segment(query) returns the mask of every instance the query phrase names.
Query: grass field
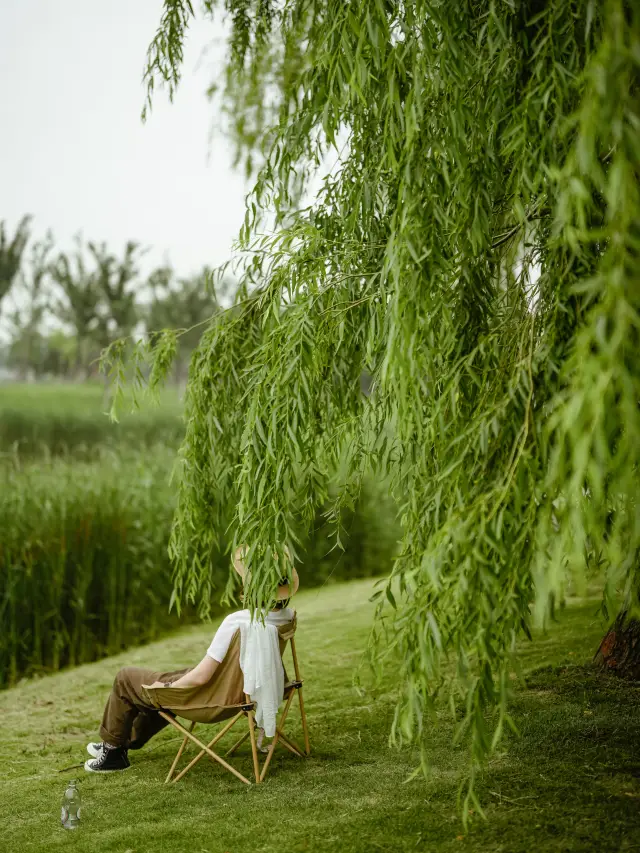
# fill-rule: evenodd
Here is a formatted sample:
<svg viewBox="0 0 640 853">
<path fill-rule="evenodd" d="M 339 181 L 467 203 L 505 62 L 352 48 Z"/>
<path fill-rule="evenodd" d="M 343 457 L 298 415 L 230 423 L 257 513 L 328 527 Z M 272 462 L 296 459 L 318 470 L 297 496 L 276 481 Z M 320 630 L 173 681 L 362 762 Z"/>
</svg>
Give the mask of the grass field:
<svg viewBox="0 0 640 853">
<path fill-rule="evenodd" d="M 109 389 L 101 382 L 51 382 L 29 383 L 12 382 L 0 385 L 0 408 L 23 409 L 60 413 L 89 414 L 103 412 L 107 406 Z M 180 414 L 182 407 L 177 390 L 170 386 L 161 391 L 159 407 Z M 131 396 L 126 394 L 124 403 L 126 408 L 130 409 Z M 149 402 L 150 407 L 155 405 Z"/>
<path fill-rule="evenodd" d="M 595 675 L 587 666 L 604 628 L 596 614 L 596 601 L 571 600 L 549 632 L 522 646 L 527 682 L 516 694 L 513 712 L 522 737 L 511 737 L 484 771 L 478 789 L 489 820 L 474 819 L 468 831 L 462 828 L 455 798 L 467 764 L 464 748 L 451 746 L 452 725 L 444 709 L 429 738 L 431 777 L 404 782 L 417 763 L 415 750 L 391 750 L 386 743 L 397 689 L 390 670 L 381 685 L 360 697 L 352 687 L 352 677 L 365 645 L 372 612 L 368 599 L 373 581 L 362 580 L 297 595 L 299 622 L 298 646 L 310 726 L 312 756 L 304 762 L 283 751 L 264 785 L 247 787 L 204 760 L 175 787 L 162 784 L 178 741 L 166 730 L 142 752 L 131 754 L 132 768 L 123 774 L 95 777 L 78 770 L 58 771 L 83 760 L 86 741 L 96 738 L 98 720 L 115 671 L 125 663 L 169 668 L 199 661 L 214 629 L 209 626 L 188 627 L 167 639 L 100 662 L 26 683 L 0 694 L 0 746 L 4 761 L 0 785 L 6 816 L 0 849 L 10 851 L 80 851 L 88 853 L 297 853 L 301 851 L 419 851 L 502 851 L 506 853 L 541 851 L 613 851 L 640 849 L 640 688 Z M 74 835 L 59 827 L 60 801 L 68 778 L 78 778 L 83 799 L 83 825 Z M 237 766 L 249 773 L 250 757 L 245 749 Z"/>
<path fill-rule="evenodd" d="M 175 388 L 163 389 L 157 404 L 141 395 L 139 411 L 132 412 L 131 396 L 126 396 L 120 409 L 118 423 L 112 422 L 106 413 L 110 407 L 110 397 L 101 383 L 7 383 L 0 385 L 0 457 L 17 452 L 22 456 L 40 455 L 89 454 L 98 445 L 145 447 L 161 442 L 177 448 L 184 432 L 182 417 L 182 403 Z"/>
</svg>

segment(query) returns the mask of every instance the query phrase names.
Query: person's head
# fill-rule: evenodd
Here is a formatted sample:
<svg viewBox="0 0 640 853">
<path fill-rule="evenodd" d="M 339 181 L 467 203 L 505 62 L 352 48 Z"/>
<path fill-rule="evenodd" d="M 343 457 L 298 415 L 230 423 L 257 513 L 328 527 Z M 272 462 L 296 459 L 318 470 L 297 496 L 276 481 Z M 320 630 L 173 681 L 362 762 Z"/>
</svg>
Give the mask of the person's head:
<svg viewBox="0 0 640 853">
<path fill-rule="evenodd" d="M 286 575 L 281 577 L 278 583 L 276 592 L 274 598 L 268 603 L 267 608 L 273 610 L 284 609 L 289 605 L 291 598 L 296 592 L 299 586 L 299 577 L 295 568 L 292 564 L 292 560 L 290 551 L 285 545 L 282 550 L 285 560 L 291 564 L 291 583 Z M 243 586 L 250 577 L 250 573 L 246 570 L 245 560 L 249 550 L 248 545 L 244 544 L 236 548 L 232 556 L 232 563 L 234 568 L 243 580 Z M 273 552 L 274 559 L 278 560 L 278 554 Z"/>
</svg>

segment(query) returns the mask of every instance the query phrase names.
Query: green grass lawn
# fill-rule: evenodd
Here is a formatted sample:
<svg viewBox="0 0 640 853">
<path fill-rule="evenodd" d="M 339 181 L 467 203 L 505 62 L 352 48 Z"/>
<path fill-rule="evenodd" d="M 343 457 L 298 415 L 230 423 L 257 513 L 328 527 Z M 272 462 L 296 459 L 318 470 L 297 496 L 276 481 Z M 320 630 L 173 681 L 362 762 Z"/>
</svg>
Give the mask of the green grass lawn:
<svg viewBox="0 0 640 853">
<path fill-rule="evenodd" d="M 455 799 L 468 762 L 464 748 L 451 746 L 452 725 L 445 710 L 429 735 L 430 778 L 405 781 L 417 763 L 415 750 L 391 750 L 386 743 L 397 689 L 390 670 L 379 687 L 357 696 L 351 679 L 365 646 L 373 607 L 368 601 L 373 581 L 367 580 L 302 592 L 297 598 L 299 621 L 298 644 L 310 727 L 312 756 L 304 761 L 282 751 L 263 785 L 247 787 L 205 760 L 173 787 L 163 782 L 179 739 L 167 729 L 143 751 L 131 754 L 132 766 L 126 773 L 101 776 L 59 770 L 85 760 L 85 742 L 96 738 L 98 720 L 115 671 L 126 663 L 166 669 L 199 661 L 210 640 L 212 627 L 190 627 L 167 639 L 110 659 L 26 683 L 0 694 L 0 740 L 3 765 L 1 788 L 6 817 L 0 849 L 13 852 L 66 850 L 129 853 L 277 853 L 301 851 L 523 851 L 640 851 L 640 688 L 594 674 L 587 666 L 603 631 L 594 600 L 571 600 L 549 632 L 522 646 L 528 685 L 517 692 L 513 707 L 521 738 L 510 737 L 486 768 L 478 787 L 488 820 L 475 819 L 467 830 L 463 829 Z M 74 834 L 59 827 L 60 803 L 67 778 L 79 778 L 83 802 L 83 826 Z M 249 775 L 250 753 L 243 747 L 237 766 Z M 297 713 L 290 734 L 299 738 Z"/>
</svg>

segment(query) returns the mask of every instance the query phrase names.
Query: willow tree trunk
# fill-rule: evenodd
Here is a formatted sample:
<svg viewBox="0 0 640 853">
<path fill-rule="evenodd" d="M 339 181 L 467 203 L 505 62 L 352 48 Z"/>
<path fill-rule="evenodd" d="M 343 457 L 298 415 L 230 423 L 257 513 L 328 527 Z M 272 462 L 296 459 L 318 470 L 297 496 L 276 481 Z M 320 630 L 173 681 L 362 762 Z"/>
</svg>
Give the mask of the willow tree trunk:
<svg viewBox="0 0 640 853">
<path fill-rule="evenodd" d="M 640 620 L 635 619 L 627 620 L 626 613 L 621 613 L 602 641 L 594 658 L 595 663 L 605 670 L 609 671 L 626 678 L 640 681 Z"/>
</svg>

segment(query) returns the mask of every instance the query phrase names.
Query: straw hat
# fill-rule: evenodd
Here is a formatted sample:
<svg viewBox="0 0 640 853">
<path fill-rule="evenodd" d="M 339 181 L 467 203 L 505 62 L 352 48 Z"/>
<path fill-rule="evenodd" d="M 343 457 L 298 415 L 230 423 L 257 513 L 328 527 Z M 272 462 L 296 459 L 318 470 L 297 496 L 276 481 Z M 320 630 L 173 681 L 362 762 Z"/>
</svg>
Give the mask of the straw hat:
<svg viewBox="0 0 640 853">
<path fill-rule="evenodd" d="M 245 565 L 243 559 L 248 550 L 248 545 L 242 545 L 234 550 L 232 557 L 232 563 L 234 568 L 243 580 L 243 582 L 250 577 L 250 573 L 247 574 L 247 570 Z M 299 577 L 295 567 L 292 567 L 292 590 L 289 583 L 279 584 L 277 592 L 277 600 L 288 599 L 297 592 L 299 585 Z M 284 552 L 291 562 L 291 557 L 289 549 L 285 547 Z"/>
</svg>

